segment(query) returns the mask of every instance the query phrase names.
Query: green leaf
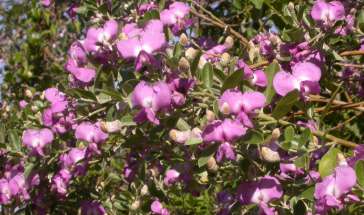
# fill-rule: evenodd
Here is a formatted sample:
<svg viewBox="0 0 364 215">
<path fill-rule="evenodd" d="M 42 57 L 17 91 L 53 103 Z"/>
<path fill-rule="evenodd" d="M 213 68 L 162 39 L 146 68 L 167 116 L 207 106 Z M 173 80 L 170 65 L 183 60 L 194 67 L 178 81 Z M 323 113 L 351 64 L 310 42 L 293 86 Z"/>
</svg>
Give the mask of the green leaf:
<svg viewBox="0 0 364 215">
<path fill-rule="evenodd" d="M 293 106 L 299 99 L 299 95 L 300 95 L 298 90 L 294 90 L 286 95 L 286 96 L 280 99 L 277 104 L 273 111 L 272 116 L 277 119 L 279 119 L 286 115 L 289 111 L 290 112 Z"/>
<path fill-rule="evenodd" d="M 91 92 L 83 89 L 78 88 L 74 88 L 72 89 L 68 89 L 66 90 L 66 94 L 76 98 L 81 98 L 90 100 L 97 101 L 97 99 L 95 95 Z"/>
<path fill-rule="evenodd" d="M 196 138 L 191 138 L 186 141 L 185 145 L 197 145 L 202 143 L 203 142 L 202 139 Z"/>
<path fill-rule="evenodd" d="M 359 162 L 358 160 L 355 166 L 355 170 L 357 178 L 359 185 L 363 187 L 364 185 L 364 162 L 363 160 L 359 160 Z"/>
<path fill-rule="evenodd" d="M 304 191 L 299 195 L 300 198 L 307 199 L 312 201 L 313 200 L 313 196 L 315 188 L 315 186 L 312 186 L 310 187 Z"/>
<path fill-rule="evenodd" d="M 252 129 L 251 128 L 249 132 L 248 132 L 244 138 L 244 143 L 249 144 L 262 144 L 264 141 L 264 137 L 262 133 L 258 131 Z"/>
<path fill-rule="evenodd" d="M 285 141 L 292 141 L 295 135 L 295 131 L 293 126 L 288 126 L 286 129 L 285 127 L 284 134 Z"/>
<path fill-rule="evenodd" d="M 357 20 L 358 26 L 362 32 L 363 30 L 364 32 L 364 10 L 360 10 Z"/>
<path fill-rule="evenodd" d="M 202 72 L 201 76 L 202 80 L 203 83 L 206 88 L 210 89 L 212 88 L 213 80 L 213 67 L 210 63 L 206 63 L 203 68 L 201 72 Z"/>
<path fill-rule="evenodd" d="M 264 0 L 249 0 L 254 4 L 255 8 L 260 9 L 261 9 L 264 2 Z"/>
<path fill-rule="evenodd" d="M 192 129 L 191 128 L 187 122 L 181 118 L 179 118 L 176 125 L 177 129 L 184 131 L 188 130 Z"/>
<path fill-rule="evenodd" d="M 267 76 L 268 82 L 266 89 L 264 93 L 266 98 L 266 102 L 267 104 L 271 103 L 272 99 L 274 96 L 275 95 L 275 91 L 273 87 L 273 79 L 275 75 L 280 69 L 280 67 L 278 63 L 276 62 L 272 62 L 265 70 L 265 72 Z"/>
<path fill-rule="evenodd" d="M 335 168 L 337 164 L 337 154 L 340 153 L 340 150 L 336 148 L 331 148 L 322 158 L 319 163 L 319 171 L 321 178 L 323 178 L 331 174 Z"/>
<path fill-rule="evenodd" d="M 292 28 L 290 29 L 284 29 L 282 33 L 282 39 L 287 42 L 299 42 L 303 40 L 304 38 L 304 33 L 302 29 L 296 28 Z"/>
<path fill-rule="evenodd" d="M 234 88 L 240 84 L 243 79 L 243 74 L 241 70 L 238 70 L 231 74 L 224 82 L 222 88 L 222 92 L 223 92 L 228 89 Z"/>
</svg>

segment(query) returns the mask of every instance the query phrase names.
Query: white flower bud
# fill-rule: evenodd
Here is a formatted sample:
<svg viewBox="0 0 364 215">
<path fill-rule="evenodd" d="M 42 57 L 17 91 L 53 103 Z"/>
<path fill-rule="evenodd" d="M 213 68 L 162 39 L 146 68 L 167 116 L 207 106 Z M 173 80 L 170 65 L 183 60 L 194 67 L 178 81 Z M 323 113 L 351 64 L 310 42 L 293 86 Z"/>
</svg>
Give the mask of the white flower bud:
<svg viewBox="0 0 364 215">
<path fill-rule="evenodd" d="M 188 48 L 185 53 L 186 58 L 189 60 L 194 60 L 196 57 L 198 53 L 198 50 L 197 50 L 193 48 Z"/>
<path fill-rule="evenodd" d="M 25 91 L 25 96 L 31 99 L 32 97 L 33 99 L 33 94 L 31 90 L 27 89 Z"/>
<path fill-rule="evenodd" d="M 339 166 L 347 166 L 348 164 L 345 157 L 342 153 L 338 153 L 337 156 L 337 162 Z"/>
<path fill-rule="evenodd" d="M 179 42 L 182 46 L 187 46 L 189 42 L 189 40 L 186 34 L 184 33 L 183 33 L 180 35 Z"/>
<path fill-rule="evenodd" d="M 149 189 L 147 185 L 143 185 L 143 186 L 140 192 L 141 196 L 144 196 L 149 194 Z"/>
<path fill-rule="evenodd" d="M 130 209 L 134 211 L 139 209 L 140 207 L 140 201 L 138 200 L 136 200 L 131 204 Z"/>
<path fill-rule="evenodd" d="M 234 43 L 234 39 L 230 36 L 226 37 L 226 38 L 224 43 L 225 47 L 229 49 L 233 47 Z"/>
<path fill-rule="evenodd" d="M 208 122 L 210 122 L 214 121 L 216 117 L 214 112 L 209 110 L 207 110 L 206 113 L 206 117 Z"/>
<path fill-rule="evenodd" d="M 179 70 L 182 72 L 184 72 L 189 71 L 190 67 L 190 64 L 188 60 L 184 57 L 182 57 L 179 62 L 178 65 Z"/>
<path fill-rule="evenodd" d="M 264 160 L 268 162 L 276 162 L 280 161 L 280 156 L 278 152 L 276 151 L 274 151 L 268 147 L 263 146 L 261 149 L 261 155 Z"/>
<path fill-rule="evenodd" d="M 277 128 L 275 128 L 272 132 L 272 140 L 276 140 L 279 139 L 279 138 L 281 134 L 279 129 Z"/>
<path fill-rule="evenodd" d="M 208 161 L 207 162 L 207 169 L 211 172 L 217 172 L 218 168 L 218 166 L 214 157 L 210 157 Z"/>
<path fill-rule="evenodd" d="M 104 132 L 109 133 L 115 133 L 120 131 L 122 127 L 122 123 L 118 120 L 114 120 L 116 121 L 102 122 L 100 124 L 101 128 Z"/>
<path fill-rule="evenodd" d="M 221 65 L 225 66 L 229 64 L 230 60 L 230 55 L 229 54 L 225 52 L 225 54 L 224 52 L 221 56 L 221 62 L 220 60 Z"/>
</svg>

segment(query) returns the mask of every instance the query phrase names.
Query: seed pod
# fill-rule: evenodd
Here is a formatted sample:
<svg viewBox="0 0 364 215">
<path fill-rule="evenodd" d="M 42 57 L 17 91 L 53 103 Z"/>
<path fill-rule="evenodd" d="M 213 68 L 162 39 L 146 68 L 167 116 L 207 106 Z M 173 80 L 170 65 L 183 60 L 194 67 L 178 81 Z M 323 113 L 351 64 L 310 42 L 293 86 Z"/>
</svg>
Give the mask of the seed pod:
<svg viewBox="0 0 364 215">
<path fill-rule="evenodd" d="M 278 152 L 276 151 L 274 151 L 268 147 L 264 146 L 261 149 L 261 155 L 264 160 L 268 162 L 276 162 L 280 161 L 280 156 Z"/>
<path fill-rule="evenodd" d="M 190 67 L 190 64 L 188 60 L 184 57 L 182 57 L 179 62 L 178 65 L 179 70 L 182 72 L 184 72 L 189 71 Z"/>
<path fill-rule="evenodd" d="M 198 53 L 198 50 L 197 50 L 193 48 L 188 48 L 185 53 L 186 58 L 189 60 L 194 60 L 196 57 Z"/>
<path fill-rule="evenodd" d="M 186 34 L 184 33 L 183 33 L 180 35 L 179 42 L 182 46 L 187 46 L 189 42 L 189 40 Z"/>
</svg>

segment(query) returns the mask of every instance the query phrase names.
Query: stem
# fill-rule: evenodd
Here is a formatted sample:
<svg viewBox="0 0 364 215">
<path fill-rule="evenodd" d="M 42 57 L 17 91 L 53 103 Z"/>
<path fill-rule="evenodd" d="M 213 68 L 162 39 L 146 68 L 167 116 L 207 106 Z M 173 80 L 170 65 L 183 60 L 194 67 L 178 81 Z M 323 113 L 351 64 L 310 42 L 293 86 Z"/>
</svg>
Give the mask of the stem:
<svg viewBox="0 0 364 215">
<path fill-rule="evenodd" d="M 314 131 L 311 131 L 314 135 L 330 140 L 340 145 L 346 146 L 347 147 L 354 148 L 358 146 L 359 145 L 353 142 L 342 139 L 326 133 L 322 131 L 318 130 Z M 287 121 L 281 120 L 277 120 L 270 116 L 266 114 L 260 113 L 258 116 L 258 118 L 265 120 L 270 121 L 276 120 L 276 122 L 282 125 L 291 125 L 294 124 Z M 299 126 L 300 128 L 304 128 L 301 126 L 297 125 L 295 126 Z"/>
<path fill-rule="evenodd" d="M 353 51 L 345 51 L 341 53 L 340 52 L 340 56 L 353 56 L 360 55 L 364 55 L 364 50 L 355 50 Z"/>
</svg>

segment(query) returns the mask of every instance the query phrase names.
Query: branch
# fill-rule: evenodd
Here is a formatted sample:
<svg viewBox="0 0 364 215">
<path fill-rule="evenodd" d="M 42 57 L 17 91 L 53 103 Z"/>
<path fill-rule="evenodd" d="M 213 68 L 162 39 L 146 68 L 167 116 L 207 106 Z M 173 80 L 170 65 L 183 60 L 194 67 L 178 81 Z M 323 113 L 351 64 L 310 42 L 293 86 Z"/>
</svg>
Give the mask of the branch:
<svg viewBox="0 0 364 215">
<path fill-rule="evenodd" d="M 353 56 L 360 55 L 364 55 L 364 50 L 355 50 L 353 51 L 345 51 L 341 53 L 340 52 L 340 56 Z"/>
<path fill-rule="evenodd" d="M 314 131 L 311 131 L 313 135 L 321 137 L 332 141 L 340 145 L 345 146 L 350 148 L 354 148 L 358 146 L 356 143 L 342 139 L 326 133 L 322 131 L 318 130 Z M 277 120 L 274 118 L 266 114 L 262 113 L 261 112 L 258 116 L 258 118 L 263 119 L 269 121 L 275 121 L 280 124 L 283 125 L 291 125 L 294 124 L 287 121 L 281 120 Z M 298 126 L 301 128 L 303 128 L 303 126 L 295 125 Z"/>
</svg>

